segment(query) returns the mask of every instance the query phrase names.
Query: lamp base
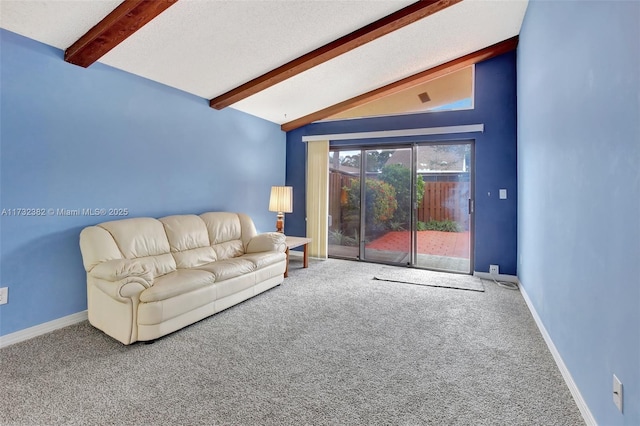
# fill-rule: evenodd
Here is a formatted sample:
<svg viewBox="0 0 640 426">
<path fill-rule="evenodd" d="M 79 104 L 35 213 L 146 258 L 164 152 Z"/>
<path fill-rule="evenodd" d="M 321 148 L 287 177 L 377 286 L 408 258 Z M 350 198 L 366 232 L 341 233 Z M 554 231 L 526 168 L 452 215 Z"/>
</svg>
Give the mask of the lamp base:
<svg viewBox="0 0 640 426">
<path fill-rule="evenodd" d="M 281 212 L 280 211 L 277 215 L 276 227 L 276 231 L 280 233 L 284 233 L 284 214 Z"/>
</svg>

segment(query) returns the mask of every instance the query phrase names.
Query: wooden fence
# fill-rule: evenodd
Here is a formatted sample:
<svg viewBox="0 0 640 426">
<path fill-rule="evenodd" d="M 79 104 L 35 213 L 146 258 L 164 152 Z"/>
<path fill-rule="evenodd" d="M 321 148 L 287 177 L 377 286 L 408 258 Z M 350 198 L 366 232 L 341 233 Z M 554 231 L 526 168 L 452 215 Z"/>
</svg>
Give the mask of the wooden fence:
<svg viewBox="0 0 640 426">
<path fill-rule="evenodd" d="M 441 221 L 446 220 L 450 220 L 458 223 L 464 231 L 469 229 L 468 200 L 470 196 L 470 187 L 469 182 L 425 182 L 425 190 L 422 202 L 419 206 L 417 214 L 419 221 L 427 222 L 431 220 Z"/>
<path fill-rule="evenodd" d="M 336 226 L 340 224 L 341 220 L 342 202 L 341 198 L 343 195 L 343 187 L 350 187 L 351 181 L 357 178 L 347 174 L 331 171 L 329 175 L 329 214 L 331 217 L 330 228 L 335 229 Z"/>
<path fill-rule="evenodd" d="M 463 230 L 469 230 L 468 200 L 470 196 L 470 182 L 425 182 L 425 190 L 423 199 L 417 210 L 417 220 L 424 222 L 431 220 L 441 221 L 448 220 L 457 222 Z M 332 218 L 332 229 L 340 223 L 342 200 L 344 187 L 350 187 L 351 181 L 358 178 L 352 175 L 331 171 L 329 177 L 329 214 Z"/>
</svg>

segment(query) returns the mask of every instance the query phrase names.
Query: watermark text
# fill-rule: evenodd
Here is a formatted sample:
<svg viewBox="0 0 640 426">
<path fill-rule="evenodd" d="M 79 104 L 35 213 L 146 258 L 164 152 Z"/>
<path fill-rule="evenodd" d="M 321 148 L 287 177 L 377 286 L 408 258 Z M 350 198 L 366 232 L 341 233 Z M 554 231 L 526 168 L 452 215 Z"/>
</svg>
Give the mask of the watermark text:
<svg viewBox="0 0 640 426">
<path fill-rule="evenodd" d="M 129 208 L 123 208 L 62 208 L 58 207 L 56 208 L 47 207 L 39 208 L 21 208 L 3 208 L 0 212 L 0 216 L 15 216 L 34 217 L 53 216 L 57 217 L 78 216 L 84 217 L 89 216 L 100 216 L 121 217 L 125 217 L 129 215 Z"/>
</svg>

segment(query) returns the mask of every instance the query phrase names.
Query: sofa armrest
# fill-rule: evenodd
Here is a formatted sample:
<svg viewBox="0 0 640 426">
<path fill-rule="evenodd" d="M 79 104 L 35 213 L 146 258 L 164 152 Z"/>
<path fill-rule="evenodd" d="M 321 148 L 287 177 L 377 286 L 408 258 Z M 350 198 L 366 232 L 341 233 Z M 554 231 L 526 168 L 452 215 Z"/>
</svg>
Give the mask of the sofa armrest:
<svg viewBox="0 0 640 426">
<path fill-rule="evenodd" d="M 96 279 L 92 280 L 93 284 L 104 293 L 116 300 L 125 301 L 134 298 L 139 298 L 139 294 L 146 289 L 152 286 L 152 283 L 140 277 L 129 277 L 122 280 L 114 282 L 101 279 Z"/>
<path fill-rule="evenodd" d="M 275 232 L 270 232 L 266 233 L 260 234 L 250 239 L 247 245 L 246 253 L 255 253 L 273 251 L 282 252 L 286 252 L 286 237 L 283 233 Z"/>
<path fill-rule="evenodd" d="M 94 283 L 100 290 L 114 299 L 123 301 L 137 296 L 142 291 L 152 286 L 153 278 L 152 274 L 145 265 L 138 262 L 126 259 L 117 259 L 99 263 L 87 273 Z"/>
<path fill-rule="evenodd" d="M 115 282 L 131 277 L 140 277 L 147 281 L 152 281 L 153 277 L 151 271 L 139 262 L 132 261 L 127 259 L 117 259 L 99 263 L 88 272 L 91 276 L 102 280 Z"/>
</svg>

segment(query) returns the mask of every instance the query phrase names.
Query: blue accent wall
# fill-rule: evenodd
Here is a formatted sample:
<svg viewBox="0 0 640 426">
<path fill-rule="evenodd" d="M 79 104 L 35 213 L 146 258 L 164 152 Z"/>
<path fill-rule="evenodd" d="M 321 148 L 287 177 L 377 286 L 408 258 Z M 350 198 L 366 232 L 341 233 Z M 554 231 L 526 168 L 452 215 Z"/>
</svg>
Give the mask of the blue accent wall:
<svg viewBox="0 0 640 426">
<path fill-rule="evenodd" d="M 93 216 L 63 216 L 56 213 L 38 217 L 11 216 L 8 210 L 20 208 L 57 209 L 128 209 L 128 217 L 152 216 L 220 211 L 239 211 L 251 215 L 260 231 L 273 231 L 275 215 L 267 211 L 270 185 L 282 185 L 285 180 L 285 135 L 277 125 L 231 109 L 217 111 L 210 108 L 206 100 L 98 63 L 86 69 L 63 62 L 63 51 L 0 29 L 1 56 L 0 151 L 0 210 L 7 209 L 0 219 L 0 287 L 9 286 L 9 303 L 0 307 L 0 336 L 86 310 L 86 281 L 78 243 L 79 232 L 84 226 L 121 218 L 104 214 Z"/>
<path fill-rule="evenodd" d="M 519 278 L 594 418 L 600 425 L 640 425 L 640 1 L 530 1 L 525 17 L 518 50 L 518 136 L 519 228 L 518 232 Z M 612 402 L 612 377 L 614 373 L 624 385 L 624 413 L 620 413 Z"/>
<path fill-rule="evenodd" d="M 301 140 L 304 135 L 330 134 L 480 124 L 486 126 L 483 133 L 447 135 L 375 141 L 363 141 L 372 144 L 393 142 L 463 140 L 475 139 L 476 170 L 475 181 L 475 271 L 488 272 L 490 264 L 499 264 L 501 273 L 516 275 L 517 219 L 517 204 L 516 81 L 516 53 L 511 52 L 475 65 L 475 106 L 473 110 L 435 112 L 420 114 L 314 123 L 287 133 L 287 184 L 294 187 L 294 213 L 287 215 L 287 227 L 289 234 L 304 235 L 306 231 L 305 218 L 305 170 L 306 146 Z M 498 198 L 498 191 L 501 187 L 507 189 L 508 197 L 505 201 Z"/>
</svg>

